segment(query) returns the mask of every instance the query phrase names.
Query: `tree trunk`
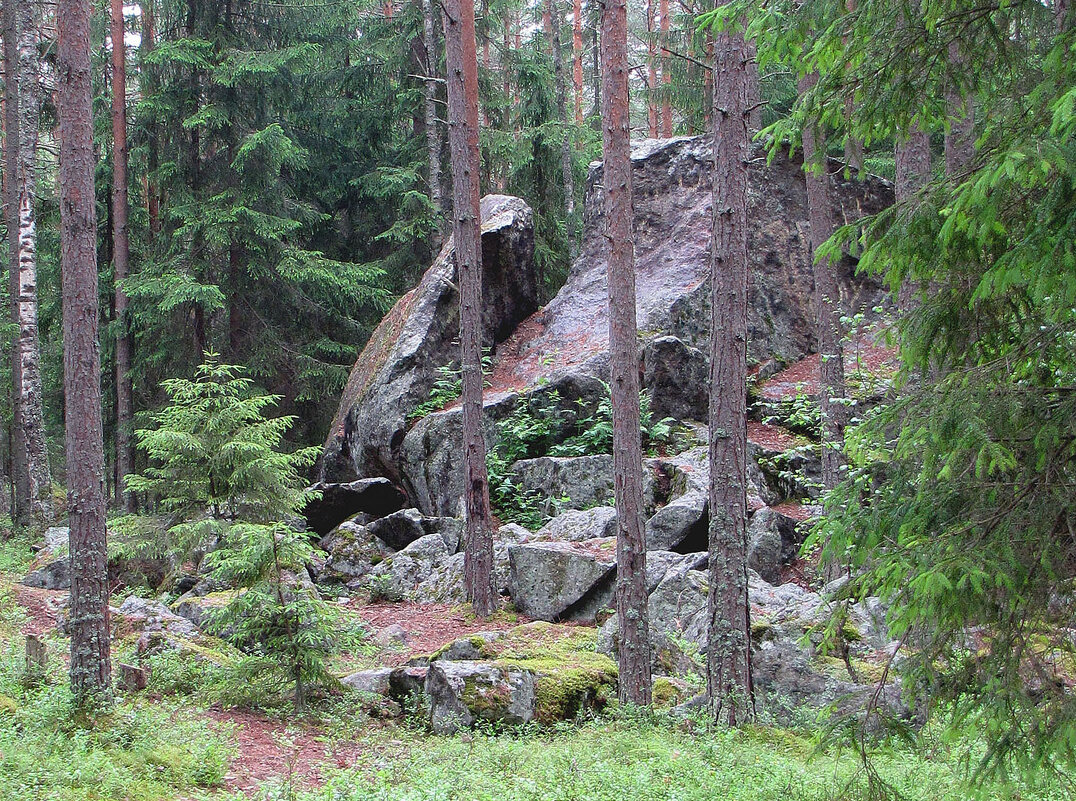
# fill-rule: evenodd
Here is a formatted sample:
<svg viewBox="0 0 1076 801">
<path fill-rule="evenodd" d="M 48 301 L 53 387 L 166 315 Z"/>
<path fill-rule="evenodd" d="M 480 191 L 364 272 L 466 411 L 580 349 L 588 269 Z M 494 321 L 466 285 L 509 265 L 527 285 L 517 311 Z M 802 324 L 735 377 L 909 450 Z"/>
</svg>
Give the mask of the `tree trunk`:
<svg viewBox="0 0 1076 801">
<path fill-rule="evenodd" d="M 426 55 L 424 91 L 425 103 L 425 131 L 427 140 L 428 162 L 428 178 L 431 204 L 437 219 L 437 229 L 431 244 L 435 253 L 441 248 L 442 230 L 441 163 L 442 156 L 440 131 L 437 120 L 437 83 L 436 79 L 437 61 L 437 42 L 434 12 L 431 0 L 423 0 L 423 11 L 424 29 L 423 36 Z"/>
<path fill-rule="evenodd" d="M 948 130 L 944 138 L 945 166 L 946 176 L 951 178 L 962 176 L 973 158 L 975 141 L 974 128 L 975 119 L 973 100 L 971 96 L 963 97 L 960 87 L 951 79 L 946 90 L 946 101 L 948 112 Z M 958 42 L 950 42 L 948 53 L 951 71 L 958 75 L 964 67 L 965 59 Z"/>
<path fill-rule="evenodd" d="M 482 279 L 479 175 L 480 163 L 478 117 L 477 59 L 473 0 L 447 0 L 443 4 L 447 75 L 449 139 L 454 206 L 453 230 L 460 296 L 460 320 L 465 506 L 465 580 L 468 596 L 478 617 L 488 617 L 496 607 L 492 577 L 493 546 L 490 515 L 485 445 L 482 428 L 483 382 L 481 355 L 482 307 Z"/>
<path fill-rule="evenodd" d="M 116 478 L 118 496 L 126 478 L 133 472 L 134 453 L 132 440 L 133 412 L 131 369 L 131 341 L 128 316 L 128 298 L 122 285 L 129 273 L 128 186 L 128 154 L 126 130 L 126 72 L 124 39 L 125 25 L 122 0 L 110 0 L 113 78 L 112 82 L 113 174 L 112 208 L 113 226 L 113 258 L 115 278 L 115 313 L 119 329 L 116 345 Z M 128 512 L 134 512 L 134 493 L 122 491 L 123 508 Z"/>
<path fill-rule="evenodd" d="M 672 77 L 669 68 L 668 52 L 670 23 L 669 16 L 669 0 L 660 0 L 659 6 L 660 20 L 661 70 L 662 92 L 661 117 L 661 135 L 665 138 L 672 137 L 671 90 Z"/>
<path fill-rule="evenodd" d="M 747 45 L 741 35 L 720 31 L 715 38 L 713 80 L 714 169 L 713 174 L 713 221 L 711 271 L 711 351 L 709 421 L 710 508 L 707 685 L 708 708 L 714 719 L 738 727 L 754 718 L 750 654 L 750 615 L 747 590 L 747 457 L 746 420 L 748 263 L 747 258 L 747 176 L 749 153 L 749 62 Z"/>
<path fill-rule="evenodd" d="M 647 16 L 647 86 L 648 130 L 650 139 L 659 137 L 657 61 L 657 41 L 655 0 L 647 0 L 646 12 Z"/>
<path fill-rule="evenodd" d="M 595 9 L 597 18 L 593 20 L 592 33 L 592 88 L 593 100 L 591 120 L 591 125 L 594 130 L 600 130 L 602 126 L 601 117 L 601 101 L 602 73 L 599 62 L 600 56 L 600 14 L 601 4 L 592 2 L 591 8 Z"/>
<path fill-rule="evenodd" d="M 616 605 L 619 628 L 619 697 L 622 702 L 648 707 L 651 702 L 651 673 L 646 582 L 646 552 L 642 513 L 642 461 L 640 431 L 639 380 L 636 309 L 628 83 L 627 13 L 625 0 L 607 0 L 602 7 L 601 36 L 604 218 L 604 234 L 608 247 L 608 292 L 615 507 L 617 514 L 617 554 Z"/>
<path fill-rule="evenodd" d="M 820 357 L 820 401 L 822 420 L 822 483 L 825 490 L 832 490 L 841 479 L 846 408 L 844 401 L 846 394 L 844 377 L 840 295 L 833 262 L 827 258 L 817 259 L 817 252 L 835 231 L 826 165 L 824 142 L 816 142 L 818 132 L 812 120 L 808 121 L 803 130 L 803 149 L 806 178 L 807 200 L 814 271 L 818 345 Z M 813 87 L 817 81 L 817 73 L 802 78 L 799 86 L 801 94 Z M 818 165 L 813 164 L 817 158 L 822 162 Z"/>
<path fill-rule="evenodd" d="M 559 122 L 564 126 L 561 160 L 562 177 L 569 240 L 574 256 L 574 229 L 573 220 L 575 208 L 575 195 L 570 133 L 566 97 L 566 81 L 560 37 L 561 19 L 560 11 L 554 0 L 547 0 L 554 23 L 552 37 L 556 102 Z"/>
<path fill-rule="evenodd" d="M 915 125 L 904 139 L 898 131 L 894 150 L 895 162 L 895 180 L 894 187 L 895 199 L 897 203 L 905 202 L 923 187 L 931 178 L 931 157 L 928 136 Z M 902 283 L 898 292 L 897 304 L 899 314 L 904 316 L 915 307 L 915 288 L 910 280 L 906 279 Z"/>
<path fill-rule="evenodd" d="M 57 13 L 59 40 L 57 61 L 60 152 L 61 254 L 67 466 L 71 572 L 69 632 L 71 637 L 70 679 L 73 693 L 81 704 L 106 702 L 111 693 L 104 482 L 104 464 L 100 385 L 101 371 L 98 337 L 98 281 L 96 257 L 96 211 L 94 201 L 90 46 L 90 0 L 59 0 Z"/>
<path fill-rule="evenodd" d="M 150 95 L 155 90 L 153 68 L 146 63 L 146 57 L 155 49 L 155 21 L 153 0 L 140 0 L 142 29 L 140 48 L 141 54 L 139 72 L 143 97 Z M 146 202 L 150 233 L 154 235 L 160 232 L 159 206 L 160 200 L 156 179 L 159 157 L 155 125 L 148 121 L 149 129 L 147 153 Z"/>
<path fill-rule="evenodd" d="M 575 94 L 575 115 L 577 124 L 582 124 L 583 120 L 582 104 L 583 82 L 582 49 L 582 0 L 574 0 L 573 5 L 573 74 Z"/>
<path fill-rule="evenodd" d="M 845 158 L 846 168 L 851 172 L 857 174 L 863 170 L 863 142 L 850 134 L 845 137 Z M 845 107 L 845 115 L 846 121 L 850 119 L 854 109 L 852 95 L 846 98 Z M 846 11 L 850 13 L 855 11 L 857 6 L 856 0 L 846 0 L 845 7 Z M 842 43 L 847 43 L 847 36 L 842 39 Z"/>
<path fill-rule="evenodd" d="M 40 96 L 34 3 L 5 1 L 5 61 L 11 65 L 7 85 L 7 162 L 9 177 L 9 233 L 11 252 L 10 288 L 12 303 L 12 318 L 17 334 L 13 349 L 13 371 L 15 436 L 13 442 L 16 471 L 16 520 L 21 524 L 43 529 L 51 522 L 52 508 L 51 474 L 45 433 L 38 328 L 37 274 L 35 201 L 36 187 L 36 154 L 38 139 Z"/>
</svg>

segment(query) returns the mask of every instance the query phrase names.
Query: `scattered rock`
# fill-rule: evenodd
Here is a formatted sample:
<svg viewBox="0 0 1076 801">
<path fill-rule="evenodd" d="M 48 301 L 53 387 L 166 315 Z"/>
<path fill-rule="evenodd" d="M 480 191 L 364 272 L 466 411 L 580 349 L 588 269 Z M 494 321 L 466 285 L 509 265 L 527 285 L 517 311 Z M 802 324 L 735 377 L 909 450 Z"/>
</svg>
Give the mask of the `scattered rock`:
<svg viewBox="0 0 1076 801">
<path fill-rule="evenodd" d="M 615 509 L 609 506 L 601 506 L 583 510 L 570 509 L 553 518 L 533 536 L 533 541 L 559 541 L 576 542 L 598 538 L 615 537 L 617 530 L 617 518 Z"/>
<path fill-rule="evenodd" d="M 529 722 L 534 719 L 535 701 L 535 677 L 530 671 L 498 667 L 490 663 L 469 661 L 453 662 L 440 660 L 430 665 L 424 689 L 430 704 L 430 726 L 436 734 L 450 734 L 473 725 L 477 720 L 515 725 Z"/>
<path fill-rule="evenodd" d="M 359 692 L 387 696 L 390 692 L 390 678 L 394 668 L 376 668 L 355 672 L 345 677 L 341 680 L 343 684 Z"/>
<path fill-rule="evenodd" d="M 754 512 L 747 530 L 748 544 L 748 567 L 756 571 L 767 582 L 776 584 L 779 580 L 781 568 L 783 564 L 783 539 L 779 528 L 778 515 L 769 506 Z"/>
<path fill-rule="evenodd" d="M 523 492 L 536 493 L 546 500 L 541 508 L 546 515 L 553 515 L 561 508 L 581 509 L 611 504 L 613 500 L 613 464 L 611 455 L 594 455 L 575 457 L 542 457 L 518 461 L 511 467 Z"/>
<path fill-rule="evenodd" d="M 392 549 L 398 551 L 403 549 L 427 533 L 422 524 L 422 514 L 415 508 L 399 510 L 368 525 L 368 531 L 379 539 Z"/>
<path fill-rule="evenodd" d="M 615 539 L 603 538 L 578 543 L 556 542 L 520 544 L 509 547 L 510 569 L 509 592 L 517 609 L 528 617 L 550 621 L 564 619 L 593 622 L 595 614 L 611 600 L 615 570 Z"/>
<path fill-rule="evenodd" d="M 401 600 L 414 598 L 416 589 L 434 573 L 435 569 L 447 561 L 450 555 L 441 535 L 436 533 L 422 536 L 397 553 L 388 557 L 376 565 L 367 576 L 367 581 L 372 593 L 386 600 Z"/>
<path fill-rule="evenodd" d="M 188 618 L 174 613 L 158 601 L 145 599 L 134 596 L 127 596 L 116 612 L 138 631 L 147 632 L 166 631 L 182 637 L 195 638 L 200 632 L 198 626 Z"/>
<path fill-rule="evenodd" d="M 375 633 L 372 639 L 379 645 L 390 648 L 401 648 L 406 647 L 409 642 L 408 632 L 399 624 L 392 624 L 381 629 Z"/>
</svg>

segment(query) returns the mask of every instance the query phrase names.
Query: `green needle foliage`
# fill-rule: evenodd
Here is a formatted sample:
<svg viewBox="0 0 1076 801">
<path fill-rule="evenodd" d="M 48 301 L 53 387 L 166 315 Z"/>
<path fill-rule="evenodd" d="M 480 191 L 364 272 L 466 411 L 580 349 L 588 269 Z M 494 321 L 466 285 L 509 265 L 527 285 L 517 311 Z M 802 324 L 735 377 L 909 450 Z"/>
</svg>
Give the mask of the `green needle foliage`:
<svg viewBox="0 0 1076 801">
<path fill-rule="evenodd" d="M 1059 19 L 1054 7 L 1035 2 L 984 4 L 970 0 L 924 0 L 919 3 L 858 2 L 852 11 L 842 2 L 731 4 L 714 15 L 728 25 L 745 15 L 764 70 L 818 71 L 818 83 L 769 132 L 774 149 L 797 139 L 804 120 L 818 119 L 835 142 L 846 136 L 887 147 L 913 124 L 941 141 L 959 107 L 953 95 L 974 107 L 976 146 L 971 162 L 931 182 L 906 202 L 839 231 L 829 244 L 830 256 L 845 248 L 860 256 L 860 269 L 884 274 L 895 294 L 904 285 L 917 295 L 899 321 L 904 371 L 889 407 L 870 416 L 847 436 L 851 467 L 848 479 L 826 499 L 826 513 L 808 546 L 823 545 L 823 557 L 851 567 L 850 599 L 879 595 L 890 605 L 890 631 L 902 644 L 899 663 L 908 686 L 930 707 L 950 710 L 957 724 L 972 721 L 989 743 L 980 768 L 1070 771 L 1076 763 L 1076 645 L 1072 637 L 1076 567 L 1076 190 L 1076 44 L 1071 19 Z"/>
<path fill-rule="evenodd" d="M 220 364 L 212 353 L 193 379 L 173 379 L 163 383 L 171 403 L 153 416 L 157 428 L 137 431 L 137 440 L 151 463 L 143 474 L 129 478 L 130 489 L 155 501 L 156 516 L 122 519 L 119 526 L 138 547 L 149 547 L 178 564 L 208 549 L 204 564 L 213 579 L 231 590 L 227 603 L 210 613 L 209 629 L 238 645 L 247 655 L 238 668 L 241 681 L 282 679 L 293 684 L 296 708 L 302 707 L 311 688 L 335 684 L 325 662 L 341 636 L 332 614 L 303 576 L 313 553 L 308 536 L 295 525 L 300 510 L 313 496 L 299 472 L 312 463 L 319 449 L 311 447 L 288 453 L 282 450 L 284 434 L 292 421 L 290 417 L 266 418 L 266 411 L 278 402 L 278 396 L 256 394 L 240 367 Z M 156 530 L 157 538 L 145 537 Z"/>
</svg>

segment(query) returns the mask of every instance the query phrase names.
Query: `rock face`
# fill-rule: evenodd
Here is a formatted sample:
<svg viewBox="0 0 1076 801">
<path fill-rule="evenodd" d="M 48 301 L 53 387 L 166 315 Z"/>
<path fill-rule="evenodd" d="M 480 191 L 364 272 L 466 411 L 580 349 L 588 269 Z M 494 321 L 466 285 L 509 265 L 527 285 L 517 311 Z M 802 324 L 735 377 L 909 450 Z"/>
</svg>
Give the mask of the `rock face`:
<svg viewBox="0 0 1076 801">
<path fill-rule="evenodd" d="M 451 364 L 457 358 L 459 318 L 453 245 L 451 239 L 416 288 L 400 299 L 374 332 L 355 365 L 328 438 L 320 466 L 322 481 L 335 482 L 380 476 L 399 481 L 398 460 L 410 413 L 428 397 L 440 367 Z M 522 320 L 537 309 L 538 295 L 533 260 L 533 213 L 526 203 L 515 197 L 492 195 L 482 199 L 483 318 L 486 344 L 493 345 L 506 339 Z"/>
<path fill-rule="evenodd" d="M 455 360 L 458 316 L 449 245 L 415 288 L 383 320 L 355 365 L 321 461 L 321 475 L 327 482 L 384 476 L 406 490 L 411 504 L 427 515 L 458 515 L 458 409 L 430 415 L 409 429 L 408 415 L 429 396 L 438 368 Z M 519 401 L 557 388 L 564 413 L 571 413 L 580 399 L 591 401 L 608 375 L 605 245 L 600 232 L 602 208 L 601 165 L 594 165 L 588 180 L 583 247 L 562 290 L 537 313 L 530 209 L 520 200 L 496 195 L 483 199 L 486 342 L 496 347 L 486 396 L 488 425 L 507 415 Z M 654 415 L 697 419 L 705 417 L 709 311 L 708 277 L 711 221 L 710 143 L 707 137 L 643 141 L 633 150 L 638 321 L 644 340 L 640 367 L 654 398 Z M 748 351 L 756 362 L 791 362 L 814 348 L 813 280 L 807 225 L 806 195 L 801 164 L 779 156 L 770 164 L 760 154 L 752 160 L 749 181 L 751 278 Z M 841 223 L 884 208 L 892 200 L 891 187 L 882 180 L 849 181 L 833 178 L 836 219 Z M 854 279 L 851 260 L 841 266 L 842 299 L 850 312 L 875 305 L 879 287 Z M 550 464 L 521 467 L 527 481 L 540 490 L 561 491 Z M 573 476 L 567 489 L 589 497 L 571 505 L 603 503 L 606 489 L 595 470 L 586 488 Z"/>
</svg>

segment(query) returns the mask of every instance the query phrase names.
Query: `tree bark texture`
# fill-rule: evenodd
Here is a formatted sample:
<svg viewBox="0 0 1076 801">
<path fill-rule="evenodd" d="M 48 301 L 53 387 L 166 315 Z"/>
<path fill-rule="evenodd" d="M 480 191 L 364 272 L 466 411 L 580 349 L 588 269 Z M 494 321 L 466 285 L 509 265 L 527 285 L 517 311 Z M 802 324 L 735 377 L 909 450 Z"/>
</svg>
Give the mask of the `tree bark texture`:
<svg viewBox="0 0 1076 801">
<path fill-rule="evenodd" d="M 610 381 L 613 434 L 614 490 L 617 519 L 617 556 L 616 605 L 619 628 L 619 696 L 622 702 L 648 707 L 651 702 L 651 672 L 646 581 L 646 554 L 642 510 L 642 464 L 640 422 L 638 348 L 637 342 L 629 99 L 628 88 L 627 11 L 625 0 L 607 0 L 602 7 L 601 36 L 604 220 L 604 234 L 608 248 L 607 272 L 611 369 Z"/>
<path fill-rule="evenodd" d="M 468 595 L 478 617 L 487 617 L 495 608 L 492 574 L 493 551 L 485 445 L 482 428 L 483 382 L 481 356 L 482 294 L 481 232 L 479 178 L 480 162 L 478 116 L 478 83 L 473 0 L 447 0 L 442 4 L 445 37 L 448 101 L 449 143 L 454 205 L 453 230 L 460 295 L 463 442 L 464 452 L 465 556 L 464 571 Z"/>
<path fill-rule="evenodd" d="M 17 0 L 4 0 L 4 22 L 5 74 L 13 78 L 6 82 L 6 127 L 9 219 L 8 226 L 11 261 L 9 279 L 12 321 L 17 332 L 12 354 L 13 393 L 13 464 L 16 494 L 16 523 L 42 529 L 51 522 L 52 508 L 51 474 L 45 433 L 38 324 L 37 268 L 35 200 L 36 190 L 36 154 L 39 130 L 40 92 L 38 68 L 39 62 L 34 14 L 36 3 Z"/>
<path fill-rule="evenodd" d="M 669 66 L 668 52 L 670 24 L 669 13 L 669 0 L 659 0 L 661 57 L 660 59 L 662 90 L 661 117 L 661 135 L 665 138 L 672 137 L 671 88 L 672 78 Z"/>
<path fill-rule="evenodd" d="M 975 141 L 974 128 L 975 120 L 973 98 L 969 95 L 965 96 L 956 82 L 950 79 L 946 91 L 946 101 L 948 113 L 948 129 L 944 138 L 945 168 L 946 176 L 951 178 L 962 176 L 973 158 Z M 955 41 L 950 43 L 948 51 L 950 69 L 953 74 L 959 74 L 964 67 L 965 59 L 959 43 Z"/>
<path fill-rule="evenodd" d="M 436 252 L 440 250 L 442 225 L 441 169 L 442 152 L 440 132 L 437 113 L 437 82 L 436 78 L 437 62 L 437 42 L 435 18 L 431 0 L 423 0 L 423 38 L 426 57 L 424 91 L 425 132 L 427 141 L 429 194 L 437 221 L 437 227 L 431 247 Z"/>
<path fill-rule="evenodd" d="M 583 86 L 582 43 L 582 0 L 573 0 L 573 81 L 575 93 L 575 115 L 577 124 L 582 124 L 583 120 L 582 102 Z"/>
<path fill-rule="evenodd" d="M 843 401 L 846 395 L 844 379 L 840 292 L 835 273 L 835 265 L 830 258 L 819 259 L 816 254 L 833 233 L 834 225 L 826 164 L 824 143 L 817 143 L 818 131 L 812 120 L 803 129 L 803 147 L 809 221 L 813 260 L 818 343 L 820 359 L 820 400 L 822 424 L 822 480 L 825 491 L 835 487 L 841 476 L 846 408 Z M 801 93 L 813 87 L 817 80 L 817 73 L 800 80 Z M 813 164 L 817 159 L 821 159 L 821 165 Z"/>
<path fill-rule="evenodd" d="M 646 12 L 647 16 L 647 93 L 648 115 L 648 130 L 650 138 L 658 138 L 659 134 L 658 100 L 657 53 L 657 24 L 655 4 L 658 0 L 647 0 Z"/>
<path fill-rule="evenodd" d="M 931 156 L 928 136 L 917 126 L 913 126 L 905 138 L 898 132 L 894 150 L 895 162 L 895 173 L 894 194 L 897 203 L 905 202 L 916 194 L 931 179 Z M 897 303 L 899 313 L 904 316 L 915 307 L 915 289 L 910 280 L 905 280 L 899 289 Z"/>
<path fill-rule="evenodd" d="M 569 231 L 569 241 L 574 243 L 574 232 L 572 222 L 575 209 L 575 194 L 568 112 L 566 96 L 567 92 L 563 55 L 560 36 L 561 15 L 555 0 L 547 0 L 554 23 L 552 37 L 556 102 L 559 122 L 564 126 L 561 159 L 562 181 L 565 198 L 565 208 Z"/>
<path fill-rule="evenodd" d="M 111 677 L 109 643 L 103 440 L 100 385 L 101 373 L 98 334 L 98 283 L 96 249 L 96 212 L 94 202 L 90 45 L 90 0 L 59 0 L 57 16 L 59 39 L 57 65 L 59 97 L 61 252 L 67 466 L 71 572 L 69 633 L 71 637 L 70 679 L 73 693 L 80 703 L 101 703 L 111 695 Z"/>
<path fill-rule="evenodd" d="M 116 473 L 117 493 L 126 512 L 134 512 L 134 494 L 123 490 L 125 478 L 133 472 L 134 452 L 132 439 L 133 413 L 131 366 L 131 336 L 129 330 L 128 308 L 129 302 L 123 284 L 129 275 L 128 182 L 128 160 L 126 103 L 125 22 L 122 0 L 110 0 L 111 16 L 112 74 L 113 186 L 112 192 L 113 258 L 115 281 L 115 314 L 119 330 L 116 343 Z"/>
<path fill-rule="evenodd" d="M 713 81 L 714 168 L 713 173 L 713 221 L 711 267 L 711 348 L 709 420 L 710 511 L 707 682 L 708 709 L 715 720 L 738 727 L 754 717 L 750 654 L 750 615 L 747 590 L 747 444 L 746 421 L 748 260 L 747 255 L 747 177 L 749 153 L 749 50 L 741 35 L 722 31 L 715 36 Z"/>
</svg>

